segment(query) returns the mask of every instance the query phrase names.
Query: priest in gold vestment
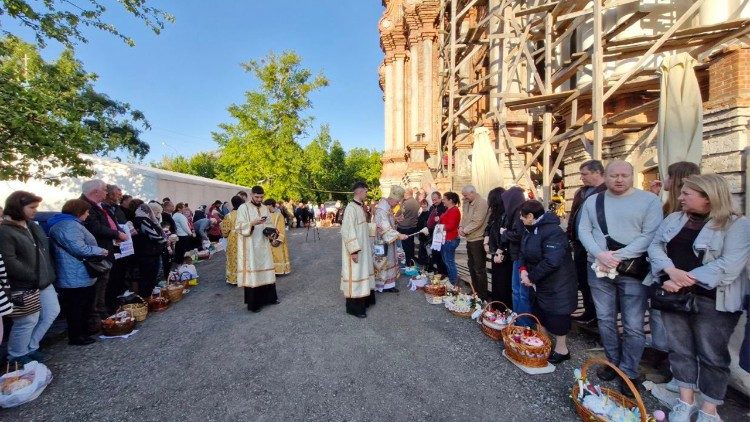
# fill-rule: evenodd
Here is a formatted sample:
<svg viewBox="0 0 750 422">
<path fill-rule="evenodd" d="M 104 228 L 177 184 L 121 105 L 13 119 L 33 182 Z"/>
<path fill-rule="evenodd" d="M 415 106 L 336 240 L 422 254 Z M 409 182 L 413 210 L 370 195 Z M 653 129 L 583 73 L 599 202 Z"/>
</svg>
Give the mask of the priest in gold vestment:
<svg viewBox="0 0 750 422">
<path fill-rule="evenodd" d="M 275 284 L 275 268 L 269 239 L 264 234 L 264 229 L 271 227 L 269 213 L 267 207 L 263 205 L 264 191 L 261 186 L 254 186 L 251 192 L 249 201 L 241 205 L 237 211 L 235 227 L 238 237 L 237 260 L 237 285 L 244 288 L 245 303 L 250 311 L 257 312 L 266 304 L 279 304 Z"/>
<path fill-rule="evenodd" d="M 346 299 L 346 312 L 359 318 L 366 318 L 366 308 L 375 303 L 375 284 L 372 252 L 367 214 L 363 205 L 366 198 L 368 188 L 364 182 L 356 182 L 353 186 L 353 201 L 346 205 L 341 225 L 342 247 L 342 266 L 340 288 Z"/>
<path fill-rule="evenodd" d="M 400 233 L 396 230 L 396 220 L 392 209 L 403 201 L 405 192 L 403 188 L 399 186 L 391 186 L 389 197 L 381 199 L 375 207 L 374 218 L 377 234 L 375 242 L 376 248 L 380 245 L 385 245 L 386 252 L 385 256 L 376 256 L 374 259 L 376 287 L 374 288 L 379 292 L 392 292 L 396 293 L 400 290 L 396 287 L 396 282 L 399 277 L 399 266 L 396 251 L 397 246 L 396 241 L 406 239 L 407 236 Z"/>
<path fill-rule="evenodd" d="M 263 202 L 267 207 L 271 217 L 270 225 L 278 230 L 278 237 L 272 243 L 272 254 L 275 266 L 275 275 L 282 275 L 289 274 L 291 270 L 286 232 L 285 218 L 282 212 L 277 206 L 277 202 L 273 199 L 268 198 Z"/>
<path fill-rule="evenodd" d="M 237 234 L 235 229 L 237 210 L 245 201 L 241 196 L 235 196 L 230 199 L 233 209 L 221 222 L 220 227 L 222 232 L 222 236 L 226 239 L 226 283 L 237 285 Z"/>
</svg>

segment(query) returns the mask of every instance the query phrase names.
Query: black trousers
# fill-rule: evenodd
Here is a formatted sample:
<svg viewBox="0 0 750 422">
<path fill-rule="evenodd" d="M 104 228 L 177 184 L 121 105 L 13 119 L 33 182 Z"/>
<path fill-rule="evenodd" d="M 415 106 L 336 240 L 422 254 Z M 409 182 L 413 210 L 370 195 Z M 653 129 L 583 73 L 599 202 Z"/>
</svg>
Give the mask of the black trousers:
<svg viewBox="0 0 750 422">
<path fill-rule="evenodd" d="M 277 302 L 278 300 L 275 283 L 253 288 L 249 287 L 244 287 L 244 302 L 250 311 L 259 311 L 263 306 Z"/>
<path fill-rule="evenodd" d="M 110 272 L 109 280 L 106 286 L 105 293 L 105 303 L 108 313 L 112 314 L 118 307 L 117 297 L 129 288 L 126 277 L 129 272 L 131 267 L 137 265 L 135 261 L 135 257 L 132 255 L 127 257 L 121 258 L 115 261 Z"/>
<path fill-rule="evenodd" d="M 499 264 L 492 262 L 492 286 L 491 297 L 493 301 L 499 301 L 512 308 L 512 266 L 513 268 L 512 261 L 506 256 L 503 262 Z"/>
<path fill-rule="evenodd" d="M 348 313 L 359 314 L 365 314 L 368 307 L 376 303 L 375 292 L 374 290 L 371 290 L 370 295 L 365 297 L 359 298 L 346 298 L 346 310 Z"/>
<path fill-rule="evenodd" d="M 178 241 L 175 245 L 174 262 L 179 265 L 183 263 L 185 253 L 195 248 L 196 248 L 195 238 L 191 236 L 179 236 Z"/>
<path fill-rule="evenodd" d="M 418 255 L 417 262 L 429 268 L 431 266 L 429 249 L 431 245 L 429 243 L 429 237 L 423 234 L 419 234 L 418 237 L 419 238 Z"/>
<path fill-rule="evenodd" d="M 415 261 L 415 244 L 414 237 L 409 237 L 401 241 L 401 244 L 404 251 L 405 255 L 406 266 L 411 266 L 413 261 Z M 409 235 L 417 232 L 416 226 L 409 228 L 398 228 L 398 232 L 407 235 Z"/>
<path fill-rule="evenodd" d="M 447 269 L 442 259 L 441 251 L 431 250 L 431 263 L 430 267 L 431 271 L 444 276 L 447 276 Z"/>
<path fill-rule="evenodd" d="M 593 317 L 596 317 L 596 311 L 588 281 L 588 272 L 589 264 L 587 260 L 587 252 L 581 243 L 577 241 L 573 241 L 573 255 L 578 285 L 578 289 L 581 293 L 583 299 L 584 313 Z"/>
<path fill-rule="evenodd" d="M 74 288 L 59 288 L 58 291 L 60 298 L 61 309 L 66 320 L 68 328 L 68 340 L 76 340 L 87 336 L 88 332 L 88 324 L 87 317 L 94 301 L 95 289 L 94 285 L 88 287 Z"/>
<path fill-rule="evenodd" d="M 161 263 L 161 255 L 143 255 L 141 256 L 137 256 L 137 260 L 139 269 L 138 290 L 138 294 L 144 298 L 150 296 L 154 288 L 158 282 L 158 274 Z"/>
<path fill-rule="evenodd" d="M 476 292 L 480 298 L 485 299 L 488 297 L 488 285 L 486 265 L 486 253 L 484 249 L 483 240 L 481 239 L 475 241 L 467 242 L 467 247 L 468 267 L 470 274 L 472 283 Z"/>
<path fill-rule="evenodd" d="M 170 251 L 165 247 L 161 257 L 161 262 L 163 273 L 163 277 L 165 280 L 168 279 L 172 264 L 172 257 L 169 252 Z"/>
</svg>

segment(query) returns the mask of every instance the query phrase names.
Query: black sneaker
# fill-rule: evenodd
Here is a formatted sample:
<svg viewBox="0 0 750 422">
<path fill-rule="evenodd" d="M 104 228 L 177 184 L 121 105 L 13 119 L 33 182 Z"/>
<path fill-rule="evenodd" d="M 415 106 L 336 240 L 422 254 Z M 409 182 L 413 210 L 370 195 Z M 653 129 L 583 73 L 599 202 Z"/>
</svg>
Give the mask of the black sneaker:
<svg viewBox="0 0 750 422">
<path fill-rule="evenodd" d="M 619 391 L 626 397 L 634 400 L 635 396 L 624 380 L 620 380 L 619 383 Z M 639 384 L 639 380 L 637 379 L 630 379 L 630 380 L 636 388 L 637 389 Z"/>
<path fill-rule="evenodd" d="M 608 366 L 601 366 L 596 372 L 598 378 L 603 381 L 611 381 L 615 379 L 618 375 L 617 374 L 613 369 Z"/>
<path fill-rule="evenodd" d="M 567 360 L 570 360 L 571 356 L 570 353 L 565 354 L 561 354 L 557 352 L 553 351 L 548 358 L 548 361 L 550 364 L 557 365 Z"/>
</svg>

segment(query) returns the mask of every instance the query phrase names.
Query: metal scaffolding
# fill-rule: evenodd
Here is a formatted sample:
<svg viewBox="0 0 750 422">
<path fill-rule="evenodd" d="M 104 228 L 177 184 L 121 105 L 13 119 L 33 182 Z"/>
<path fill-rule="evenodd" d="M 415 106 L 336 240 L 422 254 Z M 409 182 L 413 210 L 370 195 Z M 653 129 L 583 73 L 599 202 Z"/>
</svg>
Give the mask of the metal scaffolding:
<svg viewBox="0 0 750 422">
<path fill-rule="evenodd" d="M 592 158 L 602 159 L 603 147 L 627 133 L 638 133 L 638 143 L 650 144 L 656 136 L 655 121 L 631 121 L 632 117 L 658 109 L 660 77 L 653 64 L 658 54 L 667 51 L 686 51 L 701 63 L 705 63 L 711 53 L 724 44 L 736 42 L 750 33 L 750 20 L 744 19 L 714 25 L 685 28 L 706 0 L 695 0 L 690 7 L 656 34 L 617 38 L 623 32 L 652 13 L 635 8 L 612 26 L 604 28 L 604 14 L 611 9 L 633 3 L 639 0 L 562 0 L 558 1 L 484 0 L 442 0 L 439 17 L 440 95 L 443 107 L 440 137 L 442 150 L 447 147 L 449 158 L 448 167 L 441 169 L 447 177 L 454 177 L 453 163 L 456 144 L 467 141 L 473 127 L 492 125 L 497 137 L 499 153 L 505 152 L 506 158 L 523 164 L 523 170 L 513 174 L 516 183 L 523 179 L 531 183 L 531 169 L 536 166 L 541 173 L 544 201 L 550 201 L 551 183 L 570 145 L 580 140 Z M 508 112 L 525 112 L 528 116 L 526 139 L 520 142 L 509 133 L 507 123 Z M 641 99 L 640 105 L 615 114 L 606 112 L 607 102 L 626 94 Z M 626 59 L 636 62 L 620 75 L 608 76 L 607 70 Z M 575 38 L 584 30 L 591 34 L 591 45 L 585 49 L 579 48 Z M 582 82 L 580 77 L 590 72 L 590 81 Z"/>
</svg>

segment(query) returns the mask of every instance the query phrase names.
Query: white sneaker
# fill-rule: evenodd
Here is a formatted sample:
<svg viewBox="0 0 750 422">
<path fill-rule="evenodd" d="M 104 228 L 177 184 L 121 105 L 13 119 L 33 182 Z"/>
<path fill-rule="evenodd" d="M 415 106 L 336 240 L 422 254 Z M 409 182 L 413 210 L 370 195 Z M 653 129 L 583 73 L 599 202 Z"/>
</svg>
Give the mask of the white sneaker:
<svg viewBox="0 0 750 422">
<path fill-rule="evenodd" d="M 675 405 L 669 413 L 668 418 L 669 422 L 690 422 L 693 415 L 698 411 L 698 407 L 694 404 L 691 405 L 686 403 L 679 399 Z"/>
<path fill-rule="evenodd" d="M 700 410 L 698 413 L 698 417 L 696 421 L 697 422 L 721 422 L 722 420 L 718 414 L 719 413 L 713 414 L 715 415 L 708 414 Z"/>
</svg>

